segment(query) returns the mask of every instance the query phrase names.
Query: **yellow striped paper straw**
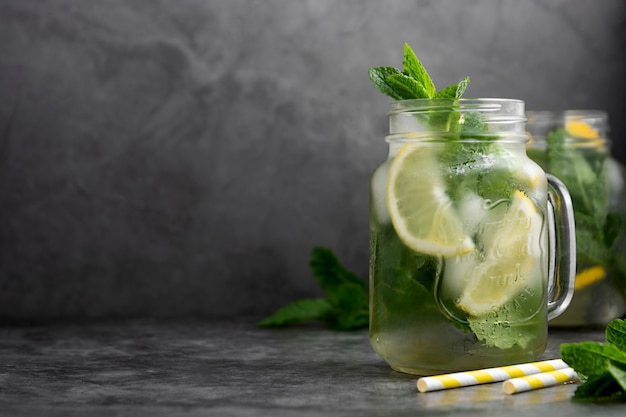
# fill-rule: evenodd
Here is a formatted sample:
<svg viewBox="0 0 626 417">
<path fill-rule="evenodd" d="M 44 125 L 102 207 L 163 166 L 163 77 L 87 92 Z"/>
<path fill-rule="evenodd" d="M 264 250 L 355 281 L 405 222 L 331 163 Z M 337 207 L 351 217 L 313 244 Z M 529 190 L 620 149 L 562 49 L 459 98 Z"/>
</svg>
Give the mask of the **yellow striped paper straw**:
<svg viewBox="0 0 626 417">
<path fill-rule="evenodd" d="M 465 372 L 461 372 L 441 375 L 419 378 L 417 382 L 417 389 L 421 392 L 426 392 L 454 388 L 503 381 L 514 378 L 562 369 L 569 366 L 559 358 L 551 360 L 500 367 Z"/>
<path fill-rule="evenodd" d="M 558 385 L 563 383 L 579 381 L 579 379 L 575 371 L 571 367 L 558 370 L 506 380 L 503 384 L 503 389 L 506 394 L 514 394 Z"/>
</svg>

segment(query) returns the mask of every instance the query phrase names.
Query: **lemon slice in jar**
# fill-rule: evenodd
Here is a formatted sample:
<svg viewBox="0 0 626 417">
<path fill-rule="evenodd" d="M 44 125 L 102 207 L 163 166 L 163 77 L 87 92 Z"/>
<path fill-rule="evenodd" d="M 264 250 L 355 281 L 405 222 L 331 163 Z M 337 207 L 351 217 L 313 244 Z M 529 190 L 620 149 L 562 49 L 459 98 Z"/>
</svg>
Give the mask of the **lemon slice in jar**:
<svg viewBox="0 0 626 417">
<path fill-rule="evenodd" d="M 580 290 L 606 278 L 607 275 L 605 267 L 601 265 L 597 265 L 586 269 L 576 274 L 575 285 L 575 290 Z"/>
<path fill-rule="evenodd" d="M 587 139 L 598 139 L 599 135 L 597 131 L 593 129 L 590 125 L 584 122 L 578 121 L 570 121 L 566 123 L 566 130 L 571 136 Z"/>
<path fill-rule="evenodd" d="M 465 275 L 467 282 L 457 306 L 473 317 L 480 317 L 496 311 L 501 307 L 511 302 L 523 292 L 527 291 L 527 297 L 532 297 L 541 282 L 542 275 L 541 246 L 542 217 L 536 210 L 531 200 L 522 191 L 514 191 L 511 205 L 499 221 L 486 225 L 482 239 L 485 250 L 484 260 L 466 263 Z"/>
<path fill-rule="evenodd" d="M 470 252 L 474 249 L 474 244 L 470 236 L 466 233 L 461 220 L 445 190 L 445 186 L 441 178 L 439 164 L 431 147 L 420 143 L 409 143 L 402 147 L 390 165 L 387 186 L 387 203 L 389 214 L 396 232 L 403 243 L 414 251 L 435 256 L 449 256 L 460 255 Z"/>
</svg>

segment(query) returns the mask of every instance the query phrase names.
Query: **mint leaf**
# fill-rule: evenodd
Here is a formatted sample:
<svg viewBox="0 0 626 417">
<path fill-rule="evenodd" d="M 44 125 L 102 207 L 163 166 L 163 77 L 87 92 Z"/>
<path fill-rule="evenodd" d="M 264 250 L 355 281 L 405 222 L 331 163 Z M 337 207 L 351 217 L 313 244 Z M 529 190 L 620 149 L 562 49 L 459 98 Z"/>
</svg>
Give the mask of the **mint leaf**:
<svg viewBox="0 0 626 417">
<path fill-rule="evenodd" d="M 574 369 L 584 383 L 576 391 L 573 399 L 581 401 L 626 401 L 626 320 L 615 319 L 606 326 L 606 337 L 607 343 L 589 342 L 561 344 L 561 357 L 568 365 Z"/>
<path fill-rule="evenodd" d="M 467 87 L 470 82 L 470 78 L 469 77 L 465 77 L 464 79 L 460 81 L 457 85 L 457 89 L 455 94 L 455 98 L 459 99 L 464 93 Z"/>
<path fill-rule="evenodd" d="M 435 98 L 452 99 L 460 98 L 458 96 L 457 98 L 458 84 L 454 84 L 449 86 L 448 86 L 443 89 L 439 90 L 435 95 Z"/>
<path fill-rule="evenodd" d="M 367 291 L 367 286 L 364 280 L 348 270 L 342 265 L 332 251 L 325 248 L 317 247 L 312 250 L 310 264 L 314 277 L 324 292 L 329 296 L 337 293 L 342 285 L 349 283 L 355 284 L 363 290 Z"/>
<path fill-rule="evenodd" d="M 590 402 L 607 401 L 626 401 L 626 393 L 622 390 L 620 385 L 615 379 L 609 371 L 604 373 L 590 378 L 577 388 L 572 399 L 578 401 Z"/>
<path fill-rule="evenodd" d="M 433 297 L 432 290 L 427 289 L 424 285 L 413 277 L 411 272 L 405 269 L 398 267 L 390 268 L 385 271 L 386 280 L 382 281 L 378 284 L 381 288 L 378 292 L 382 298 L 380 305 L 385 305 L 390 313 L 400 316 L 407 316 L 416 315 L 425 316 L 439 315 L 440 313 Z"/>
<path fill-rule="evenodd" d="M 387 83 L 393 88 L 395 93 L 399 95 L 403 99 L 410 99 L 429 98 L 428 93 L 423 85 L 418 81 L 404 74 L 395 74 L 390 76 L 386 79 Z"/>
<path fill-rule="evenodd" d="M 313 298 L 311 299 L 303 299 L 292 302 L 281 308 L 271 315 L 258 322 L 257 325 L 264 327 L 281 326 L 301 322 L 313 320 L 323 320 L 328 317 L 332 310 L 332 307 L 326 299 L 320 298 Z"/>
<path fill-rule="evenodd" d="M 606 330 L 606 338 L 607 342 L 612 344 L 625 353 L 626 353 L 626 320 L 620 319 L 616 319 L 607 324 Z"/>
<path fill-rule="evenodd" d="M 579 373 L 586 377 L 595 376 L 606 371 L 610 360 L 626 365 L 626 352 L 622 351 L 614 345 L 609 343 L 589 342 L 583 342 L 572 344 L 565 344 L 561 345 L 561 353 L 562 359 Z"/>
<path fill-rule="evenodd" d="M 479 112 L 468 112 L 463 115 L 463 121 L 462 128 L 464 133 L 475 132 L 483 132 L 487 131 L 487 125 L 482 122 L 481 115 Z"/>
<path fill-rule="evenodd" d="M 415 54 L 410 46 L 406 42 L 404 45 L 404 56 L 403 65 L 404 73 L 423 86 L 425 97 L 415 97 L 418 98 L 432 98 L 436 92 L 435 86 L 431 78 L 424 67 Z"/>
<path fill-rule="evenodd" d="M 514 346 L 518 346 L 522 348 L 526 348 L 529 342 L 534 340 L 537 334 L 541 332 L 541 324 L 522 326 L 517 327 L 506 324 L 513 322 L 520 321 L 519 312 L 509 306 L 504 305 L 502 308 L 479 317 L 468 317 L 469 327 L 475 334 L 478 339 L 484 341 L 486 346 L 494 346 L 503 349 L 510 349 Z"/>
<path fill-rule="evenodd" d="M 369 298 L 366 281 L 346 269 L 338 260 L 331 250 L 324 248 L 317 247 L 312 250 L 310 265 L 315 279 L 326 294 L 325 298 L 304 299 L 292 302 L 281 308 L 268 317 L 258 322 L 257 325 L 264 327 L 277 326 L 283 326 L 310 320 L 320 320 L 328 322 L 333 329 L 344 330 L 361 328 L 368 326 L 369 316 Z"/>
<path fill-rule="evenodd" d="M 606 216 L 606 220 L 604 226 L 604 241 L 605 245 L 609 248 L 613 248 L 618 243 L 620 238 L 626 233 L 626 215 L 619 213 L 611 212 Z"/>
<path fill-rule="evenodd" d="M 602 345 L 601 343 L 595 342 L 583 342 L 579 343 L 562 344 L 560 348 L 561 357 L 568 365 L 576 370 L 583 379 L 606 371 L 607 362 L 606 358 L 596 355 L 594 351 L 597 345 Z"/>
<path fill-rule="evenodd" d="M 469 77 L 465 77 L 463 80 L 456 84 L 453 84 L 444 88 L 440 90 L 435 94 L 435 98 L 459 99 L 462 96 L 470 81 Z"/>
<path fill-rule="evenodd" d="M 393 75 L 402 73 L 398 69 L 391 67 L 375 67 L 368 70 L 369 77 L 375 87 L 377 87 L 382 93 L 392 97 L 397 100 L 402 99 L 387 82 L 387 78 Z"/>
<path fill-rule="evenodd" d="M 328 249 L 318 247 L 313 249 L 310 264 L 314 276 L 321 288 L 327 295 L 326 299 L 332 307 L 332 312 L 327 319 L 333 328 L 341 330 L 353 329 L 367 326 L 369 318 L 369 301 L 366 281 L 348 270 L 340 263 L 335 255 Z"/>
<path fill-rule="evenodd" d="M 608 371 L 619 384 L 626 393 L 626 365 L 614 362 L 615 361 L 609 361 L 608 367 Z"/>
<path fill-rule="evenodd" d="M 329 297 L 333 310 L 330 320 L 332 327 L 339 330 L 347 330 L 365 327 L 369 324 L 369 312 L 368 295 L 359 284 L 351 283 L 346 283 L 340 287 L 336 293 Z"/>
<path fill-rule="evenodd" d="M 582 214 L 576 217 L 577 213 L 574 208 L 574 212 L 576 223 L 576 231 L 575 229 L 577 252 L 577 261 L 580 263 L 594 263 L 606 265 L 610 262 L 611 254 L 609 250 L 604 246 L 602 242 L 597 239 L 598 232 L 583 225 L 579 225 L 579 219 L 583 218 Z"/>
</svg>

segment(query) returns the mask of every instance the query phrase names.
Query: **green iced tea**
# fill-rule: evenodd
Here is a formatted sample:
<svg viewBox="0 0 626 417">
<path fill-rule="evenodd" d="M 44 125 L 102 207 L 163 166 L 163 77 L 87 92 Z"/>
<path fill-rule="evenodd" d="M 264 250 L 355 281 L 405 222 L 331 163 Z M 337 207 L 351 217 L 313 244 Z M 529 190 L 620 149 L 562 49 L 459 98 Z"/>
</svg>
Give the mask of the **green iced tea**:
<svg viewBox="0 0 626 417">
<path fill-rule="evenodd" d="M 556 177 L 546 175 L 538 165 L 527 157 L 524 104 L 521 100 L 495 99 L 462 99 L 469 77 L 439 90 L 409 45 L 405 43 L 402 69 L 387 66 L 369 68 L 369 76 L 374 86 L 395 100 L 389 113 L 389 157 L 374 172 L 371 179 L 370 260 L 370 340 L 376 352 L 396 370 L 417 374 L 428 374 L 480 368 L 529 361 L 539 357 L 547 344 L 547 320 L 561 314 L 571 300 L 575 262 L 574 226 L 571 200 L 565 187 Z"/>
<path fill-rule="evenodd" d="M 476 134 L 468 134 L 450 141 L 444 135 L 430 137 L 411 134 L 396 134 L 388 137 L 390 156 L 373 174 L 371 180 L 370 307 L 370 340 L 376 352 L 396 370 L 417 374 L 428 374 L 530 361 L 540 356 L 546 347 L 547 329 L 548 237 L 546 231 L 546 178 L 544 172 L 526 156 L 523 136 Z"/>
</svg>

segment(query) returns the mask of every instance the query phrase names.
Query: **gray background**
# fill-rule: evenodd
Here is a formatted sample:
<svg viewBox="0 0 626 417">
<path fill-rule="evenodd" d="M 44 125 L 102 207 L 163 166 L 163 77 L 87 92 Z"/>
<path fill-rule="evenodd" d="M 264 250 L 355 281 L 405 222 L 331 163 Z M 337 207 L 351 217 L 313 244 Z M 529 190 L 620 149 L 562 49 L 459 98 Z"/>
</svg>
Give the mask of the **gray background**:
<svg viewBox="0 0 626 417">
<path fill-rule="evenodd" d="M 626 4 L 623 0 L 574 0 L 304 1 L 185 0 L 171 1 L 122 0 L 0 0 L 0 321 L 79 319 L 136 316 L 260 317 L 294 298 L 320 295 L 307 265 L 311 248 L 318 245 L 332 248 L 349 268 L 365 278 L 368 259 L 368 175 L 385 156 L 387 98 L 370 86 L 366 68 L 377 65 L 401 66 L 403 42 L 411 43 L 440 88 L 470 75 L 469 97 L 507 97 L 524 99 L 530 109 L 596 108 L 610 111 L 615 156 L 626 161 L 626 123 L 624 119 Z"/>
</svg>

